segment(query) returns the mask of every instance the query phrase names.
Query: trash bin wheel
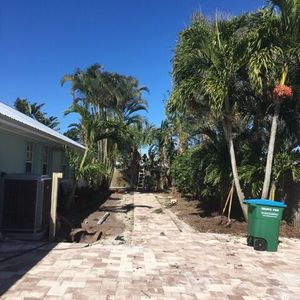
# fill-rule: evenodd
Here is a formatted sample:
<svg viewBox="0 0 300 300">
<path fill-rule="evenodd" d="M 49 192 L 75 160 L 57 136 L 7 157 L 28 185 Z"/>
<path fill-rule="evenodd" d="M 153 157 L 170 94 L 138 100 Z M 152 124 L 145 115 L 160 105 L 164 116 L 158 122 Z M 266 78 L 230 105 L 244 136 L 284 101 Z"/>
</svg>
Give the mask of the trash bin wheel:
<svg viewBox="0 0 300 300">
<path fill-rule="evenodd" d="M 247 236 L 247 245 L 249 246 L 253 246 L 253 237 L 251 236 Z"/>
<path fill-rule="evenodd" d="M 265 251 L 267 248 L 267 241 L 265 239 L 259 238 L 255 238 L 253 243 L 254 247 L 254 250 L 261 251 Z"/>
</svg>

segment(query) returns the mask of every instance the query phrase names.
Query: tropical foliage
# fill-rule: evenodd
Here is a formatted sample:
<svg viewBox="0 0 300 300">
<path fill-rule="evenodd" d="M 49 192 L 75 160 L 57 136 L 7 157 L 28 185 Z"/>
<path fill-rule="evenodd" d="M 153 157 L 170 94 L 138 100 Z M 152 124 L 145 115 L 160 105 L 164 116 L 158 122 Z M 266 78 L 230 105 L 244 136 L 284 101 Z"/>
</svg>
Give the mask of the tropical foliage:
<svg viewBox="0 0 300 300">
<path fill-rule="evenodd" d="M 59 127 L 59 122 L 57 117 L 52 116 L 48 117 L 46 113 L 41 110 L 44 107 L 45 103 L 39 104 L 35 102 L 31 104 L 27 99 L 17 98 L 14 103 L 14 107 L 19 111 L 34 119 L 47 126 L 55 130 L 59 130 L 58 125 Z"/>
<path fill-rule="evenodd" d="M 108 188 L 116 163 L 123 164 L 130 166 L 133 155 L 141 145 L 143 138 L 140 134 L 146 122 L 145 118 L 141 116 L 139 112 L 147 110 L 147 103 L 143 98 L 143 92 L 147 91 L 147 88 L 141 87 L 135 78 L 105 71 L 100 64 L 96 64 L 89 67 L 85 70 L 78 69 L 72 74 L 63 76 L 61 83 L 64 84 L 68 81 L 71 85 L 71 92 L 73 99 L 72 103 L 65 113 L 66 114 L 76 113 L 79 117 L 79 123 L 71 124 L 69 131 L 65 134 L 82 143 L 85 147 L 85 151 L 83 155 L 68 151 L 70 161 L 73 166 L 74 172 L 75 182 L 83 178 L 87 183 L 95 188 Z"/>
<path fill-rule="evenodd" d="M 191 24 L 180 33 L 173 59 L 173 88 L 166 107 L 167 113 L 167 122 L 172 130 L 169 140 L 175 143 L 171 167 L 173 180 L 178 189 L 185 193 L 193 194 L 208 200 L 216 197 L 222 203 L 233 181 L 245 220 L 248 214 L 243 203 L 244 197 L 284 198 L 284 180 L 289 178 L 296 182 L 300 180 L 298 169 L 299 163 L 298 149 L 300 142 L 299 119 L 300 115 L 299 106 L 300 44 L 299 27 L 300 2 L 295 0 L 279 1 L 269 1 L 268 6 L 253 13 L 231 18 L 224 18 L 217 14 L 214 21 L 207 19 L 201 14 L 194 15 Z"/>
<path fill-rule="evenodd" d="M 299 91 L 300 87 L 300 2 L 296 0 L 271 0 L 264 9 L 230 18 L 217 14 L 213 21 L 200 14 L 194 14 L 190 24 L 179 34 L 172 62 L 173 85 L 166 106 L 166 117 L 159 128 L 149 124 L 141 112 L 147 111 L 147 103 L 143 96 L 148 90 L 133 77 L 105 71 L 98 63 L 83 70 L 78 69 L 62 78 L 61 84 L 70 84 L 72 102 L 65 114 L 76 114 L 79 118 L 78 122 L 70 125 L 67 135 L 85 145 L 85 152 L 81 154 L 67 150 L 70 164 L 73 168 L 75 183 L 81 179 L 95 189 L 109 187 L 115 165 L 128 167 L 135 172 L 139 169 L 140 148 L 148 146 L 147 167 L 151 170 L 148 185 L 155 189 L 163 189 L 175 185 L 179 191 L 222 205 L 230 188 L 234 185 L 243 216 L 247 221 L 247 210 L 243 202 L 245 198 L 261 197 L 286 199 L 289 182 L 296 183 L 300 181 L 299 165 L 300 127 Z M 44 104 L 30 103 L 25 99 L 17 99 L 15 106 L 21 111 L 53 128 L 57 127 L 57 120 L 40 111 Z"/>
</svg>

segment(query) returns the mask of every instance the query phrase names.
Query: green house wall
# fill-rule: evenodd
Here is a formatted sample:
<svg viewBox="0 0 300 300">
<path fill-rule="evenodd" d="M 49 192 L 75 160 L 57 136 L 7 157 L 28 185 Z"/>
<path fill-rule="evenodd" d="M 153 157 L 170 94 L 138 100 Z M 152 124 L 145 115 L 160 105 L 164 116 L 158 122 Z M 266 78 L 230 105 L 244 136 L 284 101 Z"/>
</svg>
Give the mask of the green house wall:
<svg viewBox="0 0 300 300">
<path fill-rule="evenodd" d="M 32 173 L 42 175 L 43 171 L 42 166 L 42 155 L 44 147 L 48 147 L 48 175 L 50 175 L 54 172 L 62 172 L 62 157 L 64 154 L 63 149 L 56 146 L 33 139 L 28 136 L 19 135 L 13 132 L 7 131 L 0 128 L 0 173 L 4 172 L 7 173 L 25 173 L 26 146 L 28 142 L 33 143 L 33 158 Z"/>
</svg>

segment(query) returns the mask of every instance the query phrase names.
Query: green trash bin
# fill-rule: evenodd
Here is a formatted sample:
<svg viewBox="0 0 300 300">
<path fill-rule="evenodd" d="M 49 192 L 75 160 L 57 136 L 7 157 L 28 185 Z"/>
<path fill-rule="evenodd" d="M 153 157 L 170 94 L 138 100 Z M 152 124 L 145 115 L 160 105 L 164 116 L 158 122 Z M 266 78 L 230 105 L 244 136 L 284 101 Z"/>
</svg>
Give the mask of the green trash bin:
<svg viewBox="0 0 300 300">
<path fill-rule="evenodd" d="M 248 229 L 247 244 L 250 246 L 254 246 L 254 249 L 262 251 L 266 250 L 269 251 L 277 251 L 278 246 L 279 242 L 278 238 L 279 236 L 279 228 L 283 213 L 283 211 L 286 206 L 285 204 L 280 202 L 263 199 L 251 199 L 243 201 L 248 205 Z"/>
</svg>

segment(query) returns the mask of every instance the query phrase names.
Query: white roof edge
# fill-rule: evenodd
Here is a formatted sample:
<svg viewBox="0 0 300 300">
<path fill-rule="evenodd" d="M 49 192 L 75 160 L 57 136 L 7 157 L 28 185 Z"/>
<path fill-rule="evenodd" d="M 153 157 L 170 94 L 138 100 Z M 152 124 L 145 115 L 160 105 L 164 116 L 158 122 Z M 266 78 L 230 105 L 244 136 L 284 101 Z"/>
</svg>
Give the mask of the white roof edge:
<svg viewBox="0 0 300 300">
<path fill-rule="evenodd" d="M 25 131 L 30 131 L 35 134 L 39 135 L 48 140 L 77 149 L 78 150 L 83 150 L 86 148 L 80 144 L 58 132 L 35 120 L 24 114 L 1 102 L 0 103 L 0 120 L 3 120 L 7 125 L 8 123 L 15 128 L 16 126 Z"/>
</svg>

